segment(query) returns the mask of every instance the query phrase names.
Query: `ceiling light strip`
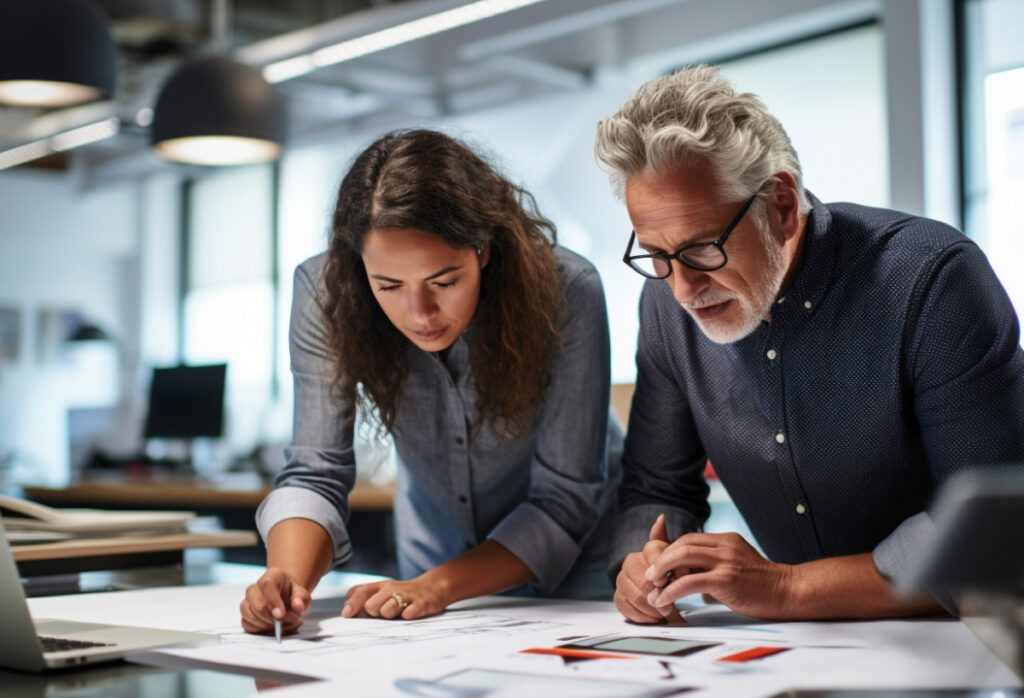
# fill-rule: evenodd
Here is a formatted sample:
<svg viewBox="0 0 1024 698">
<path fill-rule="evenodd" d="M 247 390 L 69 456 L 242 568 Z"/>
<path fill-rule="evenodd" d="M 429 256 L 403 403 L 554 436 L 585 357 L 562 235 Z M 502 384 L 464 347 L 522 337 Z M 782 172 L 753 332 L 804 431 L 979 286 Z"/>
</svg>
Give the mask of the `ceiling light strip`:
<svg viewBox="0 0 1024 698">
<path fill-rule="evenodd" d="M 113 117 L 98 122 L 59 133 L 47 138 L 35 141 L 0 152 L 0 170 L 11 168 L 56 152 L 69 150 L 90 143 L 105 139 L 116 134 L 119 130 L 120 121 Z"/>
<path fill-rule="evenodd" d="M 264 77 L 271 83 L 281 82 L 329 65 L 335 64 L 449 30 L 541 2 L 546 0 L 479 0 L 468 4 L 351 39 L 319 49 L 313 52 L 270 64 L 264 67 Z"/>
</svg>

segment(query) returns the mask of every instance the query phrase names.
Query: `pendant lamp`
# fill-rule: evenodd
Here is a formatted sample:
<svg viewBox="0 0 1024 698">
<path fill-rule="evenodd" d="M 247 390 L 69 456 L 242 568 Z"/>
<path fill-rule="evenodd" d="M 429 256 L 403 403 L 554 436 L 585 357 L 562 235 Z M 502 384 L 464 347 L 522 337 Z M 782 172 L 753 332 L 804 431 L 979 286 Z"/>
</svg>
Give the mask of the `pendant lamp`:
<svg viewBox="0 0 1024 698">
<path fill-rule="evenodd" d="M 0 0 L 0 103 L 19 106 L 46 107 L 62 107 L 114 96 L 116 82 L 117 51 L 106 16 L 93 0 Z"/>
<path fill-rule="evenodd" d="M 260 70 L 221 55 L 217 55 L 189 63 L 178 69 L 164 85 L 156 101 L 150 133 L 152 144 L 158 154 L 170 160 L 202 165 L 232 165 L 269 161 L 279 156 L 286 131 L 285 99 L 264 79 Z"/>
</svg>

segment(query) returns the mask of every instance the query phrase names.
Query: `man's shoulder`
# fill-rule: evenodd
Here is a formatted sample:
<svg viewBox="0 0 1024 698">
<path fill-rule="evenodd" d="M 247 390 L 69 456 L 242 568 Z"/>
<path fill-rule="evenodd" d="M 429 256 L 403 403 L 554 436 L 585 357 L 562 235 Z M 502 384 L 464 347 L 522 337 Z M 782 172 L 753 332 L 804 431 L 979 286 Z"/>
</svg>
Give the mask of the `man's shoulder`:
<svg viewBox="0 0 1024 698">
<path fill-rule="evenodd" d="M 846 202 L 826 204 L 831 218 L 831 229 L 840 241 L 857 241 L 866 248 L 873 242 L 878 242 L 891 251 L 902 253 L 933 253 L 961 243 L 970 243 L 969 238 L 952 226 L 937 220 L 892 209 L 868 206 Z"/>
</svg>

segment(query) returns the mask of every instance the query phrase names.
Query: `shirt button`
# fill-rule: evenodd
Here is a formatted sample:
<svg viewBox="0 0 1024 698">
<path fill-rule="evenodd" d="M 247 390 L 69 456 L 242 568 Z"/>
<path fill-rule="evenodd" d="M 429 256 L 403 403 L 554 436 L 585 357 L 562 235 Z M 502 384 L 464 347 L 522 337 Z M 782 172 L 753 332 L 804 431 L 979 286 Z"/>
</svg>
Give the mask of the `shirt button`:
<svg viewBox="0 0 1024 698">
<path fill-rule="evenodd" d="M 806 512 L 806 508 L 802 503 L 798 503 L 796 506 L 796 512 L 799 514 L 803 514 Z"/>
<path fill-rule="evenodd" d="M 812 306 L 812 302 L 810 300 L 806 300 L 804 303 L 804 307 L 809 310 Z"/>
<path fill-rule="evenodd" d="M 774 360 L 777 356 L 777 352 L 773 349 L 769 349 L 766 354 L 767 358 L 770 360 Z"/>
<path fill-rule="evenodd" d="M 458 497 L 458 501 L 463 504 L 467 503 L 468 499 L 465 495 L 461 495 Z"/>
<path fill-rule="evenodd" d="M 459 436 L 458 435 L 455 439 L 456 444 L 459 445 L 463 445 L 465 441 L 463 437 Z"/>
<path fill-rule="evenodd" d="M 785 442 L 785 438 L 784 433 L 780 431 L 780 432 L 776 433 L 775 438 L 776 441 L 780 444 L 784 443 Z"/>
</svg>

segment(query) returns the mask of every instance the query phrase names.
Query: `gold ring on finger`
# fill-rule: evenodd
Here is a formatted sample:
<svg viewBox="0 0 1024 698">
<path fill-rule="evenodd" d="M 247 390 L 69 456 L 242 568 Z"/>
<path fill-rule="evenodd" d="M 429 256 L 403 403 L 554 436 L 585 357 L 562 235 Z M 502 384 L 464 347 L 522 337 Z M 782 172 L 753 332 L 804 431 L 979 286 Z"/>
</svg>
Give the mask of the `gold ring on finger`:
<svg viewBox="0 0 1024 698">
<path fill-rule="evenodd" d="M 396 592 L 391 594 L 391 596 L 398 606 L 400 610 L 404 610 L 409 604 L 409 602 L 403 600 L 403 598 L 400 593 Z"/>
</svg>

